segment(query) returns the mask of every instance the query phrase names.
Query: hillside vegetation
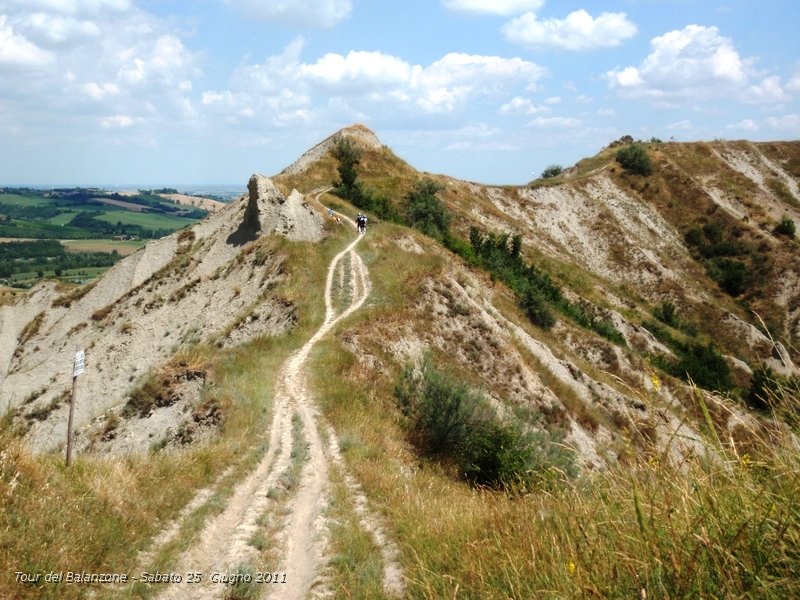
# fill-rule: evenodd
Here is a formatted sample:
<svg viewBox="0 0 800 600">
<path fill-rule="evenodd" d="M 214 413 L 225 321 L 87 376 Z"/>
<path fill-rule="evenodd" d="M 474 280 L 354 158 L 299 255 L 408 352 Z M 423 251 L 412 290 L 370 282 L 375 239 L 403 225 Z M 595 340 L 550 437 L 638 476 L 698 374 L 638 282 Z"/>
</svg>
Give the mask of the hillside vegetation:
<svg viewBox="0 0 800 600">
<path fill-rule="evenodd" d="M 274 461 L 262 511 L 245 540 L 251 560 L 237 572 L 275 570 L 292 538 L 293 500 L 307 494 L 312 455 L 330 453 L 324 507 L 314 527 L 324 532 L 324 563 L 314 584 L 334 597 L 390 597 L 401 588 L 386 586 L 386 563 L 396 561 L 403 582 L 401 595 L 414 598 L 657 597 L 794 597 L 800 593 L 797 580 L 800 513 L 798 336 L 800 332 L 800 248 L 791 227 L 800 217 L 800 143 L 614 143 L 597 155 L 521 187 L 493 187 L 415 171 L 362 126 L 350 127 L 321 142 L 271 181 L 254 176 L 249 194 L 190 229 L 175 233 L 122 260 L 93 286 L 63 293 L 41 284 L 22 302 L 0 307 L 2 405 L 5 411 L 0 459 L 0 549 L 5 573 L 73 570 L 126 572 L 178 568 L 238 491 L 275 454 Z M 95 362 L 85 384 L 105 396 L 84 404 L 78 419 L 78 461 L 66 470 L 59 455 L 65 419 L 68 357 L 51 366 L 40 358 L 58 355 L 70 337 L 80 336 Z M 140 583 L 124 588 L 26 585 L 0 578 L 0 596 L 78 598 L 93 588 L 99 597 L 156 597 L 165 589 Z M 299 347 L 309 348 L 304 388 L 319 410 L 319 432 L 298 399 L 283 408 L 276 384 Z M 370 226 L 353 254 L 341 258 L 354 233 L 325 215 L 328 206 L 349 217 L 366 210 Z M 247 586 L 219 590 L 218 597 L 258 597 L 268 591 Z M 325 335 L 306 341 L 335 312 L 345 315 Z M 268 441 L 280 418 L 287 440 Z M 373 533 L 378 521 L 397 549 Z M 359 309 L 347 312 L 357 294 L 367 295 Z"/>
</svg>

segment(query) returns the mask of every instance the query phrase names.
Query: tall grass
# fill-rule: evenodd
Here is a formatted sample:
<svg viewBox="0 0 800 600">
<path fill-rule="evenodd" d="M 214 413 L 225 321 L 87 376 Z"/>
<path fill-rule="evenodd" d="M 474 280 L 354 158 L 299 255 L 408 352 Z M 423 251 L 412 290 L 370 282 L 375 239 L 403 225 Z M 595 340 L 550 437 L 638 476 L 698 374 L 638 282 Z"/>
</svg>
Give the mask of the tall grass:
<svg viewBox="0 0 800 600">
<path fill-rule="evenodd" d="M 284 359 L 307 339 L 325 316 L 322 296 L 308 294 L 308 289 L 322 289 L 328 263 L 347 241 L 343 232 L 314 247 L 311 253 L 306 245 L 274 240 L 275 247 L 286 256 L 284 267 L 291 276 L 273 292 L 297 306 L 299 317 L 295 330 L 281 337 L 256 339 L 248 345 L 224 351 L 210 346 L 183 348 L 174 360 L 207 365 L 214 373 L 214 386 L 210 397 L 221 405 L 225 418 L 220 437 L 207 445 L 173 453 L 152 451 L 149 455 L 109 458 L 90 455 L 78 456 L 70 469 L 65 469 L 61 455 L 33 455 L 11 431 L 9 419 L 0 424 L 0 598 L 83 598 L 93 587 L 100 598 L 123 593 L 119 590 L 85 585 L 50 584 L 34 586 L 15 582 L 15 571 L 45 574 L 52 571 L 76 571 L 136 574 L 139 551 L 147 549 L 153 536 L 171 524 L 199 488 L 213 486 L 211 499 L 186 519 L 178 539 L 158 550 L 148 568 L 166 570 L 202 527 L 204 518 L 221 510 L 237 479 L 247 473 L 265 449 L 265 435 L 269 429 L 275 375 Z M 134 586 L 124 592 L 125 597 L 149 597 L 155 592 L 145 586 Z M 222 480 L 217 478 L 230 467 L 234 468 Z"/>
<path fill-rule="evenodd" d="M 382 332 L 381 319 L 394 323 L 396 307 L 373 308 L 371 328 L 359 327 L 357 314 L 351 326 L 361 331 L 361 349 L 374 352 L 381 365 L 374 369 L 336 340 L 323 341 L 314 353 L 314 386 L 324 413 L 337 430 L 347 466 L 357 478 L 372 504 L 383 515 L 389 531 L 400 547 L 408 594 L 411 598 L 631 598 L 722 597 L 784 598 L 800 596 L 800 451 L 783 425 L 759 425 L 756 420 L 741 421 L 730 431 L 719 426 L 735 413 L 723 403 L 713 411 L 728 415 L 707 423 L 705 437 L 696 441 L 697 453 L 682 456 L 653 447 L 641 453 L 631 440 L 630 460 L 599 471 L 584 471 L 578 479 L 517 495 L 471 486 L 454 478 L 447 465 L 419 458 L 407 436 L 400 408 L 392 401 L 394 382 L 401 368 L 378 349 L 387 341 L 367 340 L 369 328 Z M 340 531 L 334 564 L 349 564 L 357 554 L 357 535 Z M 800 406 L 800 395 L 789 388 L 774 392 L 776 416 Z M 342 597 L 350 597 L 359 588 L 352 567 L 336 575 Z M 370 262 L 371 275 L 379 291 L 386 263 Z"/>
</svg>

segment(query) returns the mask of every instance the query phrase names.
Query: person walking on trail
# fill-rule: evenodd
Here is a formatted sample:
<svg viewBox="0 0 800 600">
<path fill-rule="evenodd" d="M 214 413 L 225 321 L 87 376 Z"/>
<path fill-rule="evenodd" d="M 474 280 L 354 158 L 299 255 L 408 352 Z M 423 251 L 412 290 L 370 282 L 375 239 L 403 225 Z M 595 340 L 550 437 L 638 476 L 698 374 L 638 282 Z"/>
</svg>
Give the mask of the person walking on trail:
<svg viewBox="0 0 800 600">
<path fill-rule="evenodd" d="M 356 221 L 358 232 L 361 234 L 365 233 L 366 229 L 367 218 L 365 214 L 359 213 L 358 217 Z"/>
</svg>

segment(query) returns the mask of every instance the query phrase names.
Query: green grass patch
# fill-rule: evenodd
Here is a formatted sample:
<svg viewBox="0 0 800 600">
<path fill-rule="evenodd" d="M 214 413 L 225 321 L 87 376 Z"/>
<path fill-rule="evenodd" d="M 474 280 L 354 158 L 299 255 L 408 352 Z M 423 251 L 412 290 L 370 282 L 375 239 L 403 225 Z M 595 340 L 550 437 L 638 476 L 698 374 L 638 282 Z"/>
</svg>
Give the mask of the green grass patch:
<svg viewBox="0 0 800 600">
<path fill-rule="evenodd" d="M 120 222 L 125 225 L 137 225 L 147 229 L 163 229 L 176 230 L 192 224 L 196 223 L 198 219 L 188 219 L 160 214 L 144 213 L 140 213 L 125 211 L 116 210 L 108 211 L 95 218 L 113 224 Z"/>
</svg>

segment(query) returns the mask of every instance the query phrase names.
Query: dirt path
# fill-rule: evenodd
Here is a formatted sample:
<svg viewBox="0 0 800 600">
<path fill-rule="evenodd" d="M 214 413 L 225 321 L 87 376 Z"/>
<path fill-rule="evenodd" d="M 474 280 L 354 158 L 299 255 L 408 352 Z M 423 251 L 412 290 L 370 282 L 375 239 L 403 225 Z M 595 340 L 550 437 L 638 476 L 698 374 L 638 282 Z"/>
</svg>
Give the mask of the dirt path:
<svg viewBox="0 0 800 600">
<path fill-rule="evenodd" d="M 328 528 L 324 514 L 329 494 L 329 470 L 332 466 L 342 473 L 363 528 L 372 536 L 382 555 L 384 588 L 390 596 L 401 596 L 404 590 L 402 574 L 397 560 L 398 551 L 382 530 L 379 519 L 369 511 L 366 499 L 353 477 L 346 473 L 335 433 L 321 421 L 306 385 L 305 370 L 308 357 L 315 344 L 337 324 L 362 306 L 369 294 L 370 284 L 366 267 L 355 249 L 360 240 L 360 235 L 332 259 L 328 270 L 324 294 L 326 313 L 322 325 L 306 343 L 285 362 L 279 374 L 268 450 L 256 468 L 238 485 L 222 512 L 207 523 L 195 544 L 182 554 L 172 572 L 183 575 L 183 583 L 171 583 L 158 598 L 169 600 L 223 597 L 229 586 L 213 581 L 213 575 L 236 574 L 242 565 L 257 563 L 257 551 L 250 542 L 266 518 L 279 532 L 276 536 L 283 550 L 281 566 L 263 565 L 273 573 L 286 573 L 285 584 L 264 584 L 257 587 L 262 598 L 298 599 L 329 595 L 325 572 Z M 277 513 L 270 491 L 281 487 L 281 477 L 291 470 L 291 451 L 297 432 L 292 423 L 294 414 L 299 416 L 309 459 L 302 468 L 295 495 L 290 499 L 283 515 Z M 349 280 L 349 298 L 340 312 L 335 309 L 333 295 L 334 282 L 342 282 L 345 277 Z M 201 583 L 188 583 L 186 575 L 190 572 L 203 574 Z M 340 275 L 348 261 L 349 273 Z M 339 215 L 342 219 L 355 226 L 349 218 Z M 325 442 L 320 431 L 327 433 Z"/>
</svg>

